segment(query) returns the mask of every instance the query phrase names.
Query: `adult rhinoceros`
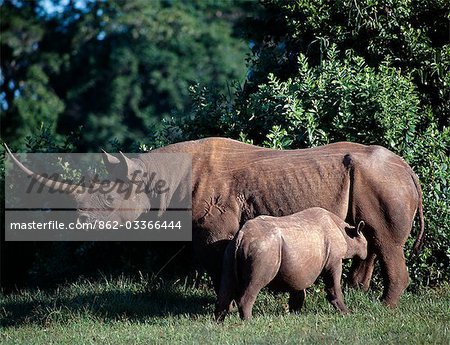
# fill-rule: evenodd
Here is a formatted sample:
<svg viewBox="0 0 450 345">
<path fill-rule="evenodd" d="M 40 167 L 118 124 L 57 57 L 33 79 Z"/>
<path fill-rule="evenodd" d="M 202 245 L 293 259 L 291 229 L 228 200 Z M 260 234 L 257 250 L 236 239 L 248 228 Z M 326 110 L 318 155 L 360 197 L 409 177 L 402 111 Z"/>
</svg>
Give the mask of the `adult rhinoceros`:
<svg viewBox="0 0 450 345">
<path fill-rule="evenodd" d="M 188 153 L 192 155 L 192 193 L 193 239 L 194 251 L 200 261 L 211 275 L 217 291 L 220 278 L 222 257 L 225 246 L 246 221 L 260 215 L 285 216 L 312 207 L 323 207 L 354 225 L 363 220 L 366 224 L 364 232 L 369 244 L 369 254 L 366 260 L 354 260 L 350 276 L 350 284 L 368 289 L 376 259 L 380 260 L 385 285 L 382 299 L 388 306 L 395 306 L 408 284 L 408 276 L 403 249 L 411 230 L 416 211 L 419 211 L 421 228 L 414 246 L 416 252 L 420 247 L 424 230 L 421 188 L 416 175 L 403 159 L 383 147 L 342 142 L 309 149 L 279 151 L 255 146 L 224 138 L 208 138 L 199 140 L 173 144 L 142 154 L 134 160 L 121 155 L 119 159 L 104 152 L 104 162 L 108 169 L 116 175 L 120 170 L 127 176 L 138 167 L 151 173 L 155 168 L 152 157 L 153 153 Z M 99 216 L 96 212 L 83 210 L 83 216 L 93 220 Z M 55 187 L 54 183 L 42 177 L 36 177 L 43 184 Z M 138 212 L 122 217 L 132 221 L 138 217 Z M 15 162 L 29 175 L 34 174 L 15 159 Z M 77 202 L 80 208 L 87 201 L 77 196 Z M 86 195 L 86 198 L 106 198 L 106 195 Z M 135 203 L 149 204 L 141 197 L 135 199 Z M 125 204 L 132 199 L 119 203 L 123 209 Z"/>
</svg>

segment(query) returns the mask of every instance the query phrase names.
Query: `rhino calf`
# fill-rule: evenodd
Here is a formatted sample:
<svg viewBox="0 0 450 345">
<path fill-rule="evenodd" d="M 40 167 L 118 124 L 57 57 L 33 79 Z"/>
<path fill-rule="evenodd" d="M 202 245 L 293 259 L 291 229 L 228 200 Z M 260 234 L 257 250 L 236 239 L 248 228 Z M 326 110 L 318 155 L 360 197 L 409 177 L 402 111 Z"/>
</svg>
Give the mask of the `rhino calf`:
<svg viewBox="0 0 450 345">
<path fill-rule="evenodd" d="M 364 260 L 367 255 L 367 240 L 360 231 L 365 222 L 359 222 L 357 229 L 349 225 L 336 215 L 324 209 L 316 207 L 288 216 L 280 217 L 260 216 L 247 222 L 228 245 L 223 258 L 223 270 L 219 295 L 216 306 L 215 316 L 217 321 L 223 321 L 233 300 L 236 300 L 241 318 L 245 320 L 251 318 L 253 305 L 260 290 L 268 285 L 277 290 L 290 292 L 289 305 L 290 311 L 299 311 L 303 305 L 306 288 L 312 285 L 322 273 L 328 300 L 335 308 L 344 313 L 349 312 L 344 303 L 341 286 L 342 260 L 356 256 Z"/>
</svg>

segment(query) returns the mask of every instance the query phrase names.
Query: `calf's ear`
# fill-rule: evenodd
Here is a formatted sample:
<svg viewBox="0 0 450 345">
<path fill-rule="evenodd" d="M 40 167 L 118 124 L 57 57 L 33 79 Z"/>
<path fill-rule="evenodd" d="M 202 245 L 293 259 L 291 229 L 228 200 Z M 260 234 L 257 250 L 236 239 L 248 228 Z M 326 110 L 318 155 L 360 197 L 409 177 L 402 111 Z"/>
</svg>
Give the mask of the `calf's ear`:
<svg viewBox="0 0 450 345">
<path fill-rule="evenodd" d="M 362 235 L 362 229 L 364 228 L 365 224 L 365 222 L 364 221 L 360 221 L 357 226 L 357 235 L 360 236 Z"/>
</svg>

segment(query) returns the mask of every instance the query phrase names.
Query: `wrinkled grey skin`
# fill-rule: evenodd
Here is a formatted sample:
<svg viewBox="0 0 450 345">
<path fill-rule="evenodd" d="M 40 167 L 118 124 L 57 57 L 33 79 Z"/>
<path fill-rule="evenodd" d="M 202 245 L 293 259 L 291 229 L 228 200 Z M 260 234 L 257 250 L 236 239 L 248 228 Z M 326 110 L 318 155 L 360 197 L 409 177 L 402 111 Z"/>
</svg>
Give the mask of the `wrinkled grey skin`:
<svg viewBox="0 0 450 345">
<path fill-rule="evenodd" d="M 312 285 L 321 274 L 323 275 L 328 301 L 342 313 L 349 313 L 344 303 L 341 287 L 342 260 L 357 257 L 364 260 L 367 256 L 367 242 L 360 230 L 364 223 L 362 221 L 356 230 L 337 216 L 321 208 L 311 208 L 289 216 L 281 217 L 260 216 L 247 222 L 228 245 L 224 254 L 221 284 L 215 311 L 216 321 L 223 321 L 233 299 L 236 300 L 241 318 L 246 320 L 252 318 L 252 307 L 260 290 L 269 284 L 277 289 L 290 292 L 289 307 L 290 311 L 300 311 L 304 301 L 306 288 Z"/>
<path fill-rule="evenodd" d="M 187 153 L 192 155 L 192 193 L 193 249 L 198 260 L 212 277 L 217 292 L 219 288 L 223 254 L 226 246 L 246 221 L 260 215 L 285 216 L 315 206 L 325 208 L 354 225 L 363 219 L 366 223 L 364 233 L 369 243 L 369 252 L 366 260 L 354 259 L 349 277 L 351 285 L 368 289 L 376 260 L 380 260 L 381 272 L 384 279 L 384 292 L 382 298 L 385 304 L 392 307 L 396 305 L 409 280 L 403 249 L 411 230 L 416 211 L 420 218 L 420 227 L 414 247 L 415 254 L 419 251 L 424 233 L 422 194 L 417 176 L 403 159 L 383 147 L 342 142 L 309 149 L 293 150 L 274 150 L 255 146 L 224 138 L 208 138 L 199 140 L 177 143 L 140 155 L 134 160 L 121 155 L 117 157 L 104 153 L 104 162 L 111 176 L 118 176 L 125 181 L 136 169 L 168 176 L 163 170 L 168 168 L 154 162 L 154 153 Z M 171 196 L 164 200 L 146 200 L 142 195 L 131 201 L 115 196 L 110 208 L 115 211 L 106 216 L 119 220 L 133 220 L 150 207 L 165 207 L 169 205 Z M 98 212 L 95 205 L 103 206 L 107 201 L 105 195 L 87 194 L 76 200 L 81 217 L 88 221 L 105 217 L 105 212 Z M 172 184 L 183 178 L 175 173 L 184 169 L 168 169 L 174 174 Z M 119 209 L 132 208 L 136 212 L 128 213 Z M 21 165 L 22 170 L 30 175 L 34 174 Z"/>
</svg>

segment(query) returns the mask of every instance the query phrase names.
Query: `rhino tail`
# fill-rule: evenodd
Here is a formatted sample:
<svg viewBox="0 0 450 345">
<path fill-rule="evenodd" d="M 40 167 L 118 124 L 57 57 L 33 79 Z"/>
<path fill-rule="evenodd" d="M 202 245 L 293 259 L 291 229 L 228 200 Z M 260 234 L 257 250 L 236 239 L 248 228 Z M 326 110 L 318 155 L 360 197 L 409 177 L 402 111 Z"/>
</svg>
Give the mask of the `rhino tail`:
<svg viewBox="0 0 450 345">
<path fill-rule="evenodd" d="M 413 250 L 410 257 L 411 258 L 414 256 L 419 254 L 423 246 L 425 228 L 423 210 L 423 195 L 419 180 L 417 176 L 411 168 L 411 176 L 416 188 L 419 198 L 417 211 L 418 209 L 418 214 L 420 222 L 420 228 L 413 246 Z"/>
</svg>

